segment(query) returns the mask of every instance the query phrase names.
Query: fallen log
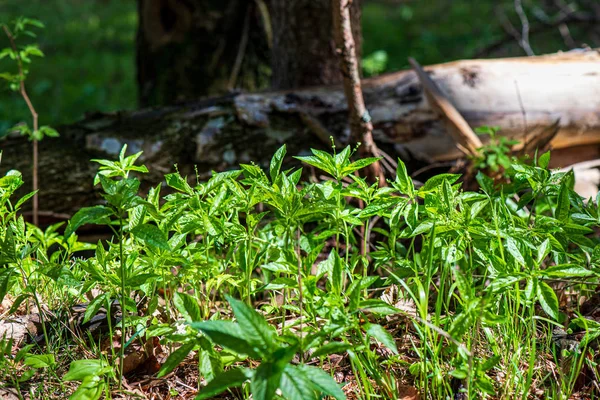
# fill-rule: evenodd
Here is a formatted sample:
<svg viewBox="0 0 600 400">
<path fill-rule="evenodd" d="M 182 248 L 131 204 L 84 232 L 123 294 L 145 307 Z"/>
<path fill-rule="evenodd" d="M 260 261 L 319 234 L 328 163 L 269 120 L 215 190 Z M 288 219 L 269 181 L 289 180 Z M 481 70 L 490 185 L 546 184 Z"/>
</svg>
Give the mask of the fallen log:
<svg viewBox="0 0 600 400">
<path fill-rule="evenodd" d="M 338 143 L 346 143 L 349 137 L 346 101 L 341 87 L 315 87 L 300 90 L 246 94 L 240 93 L 171 106 L 106 114 L 94 113 L 75 124 L 59 127 L 60 139 L 46 139 L 40 143 L 40 210 L 71 214 L 80 207 L 98 202 L 98 196 L 91 183 L 98 166 L 88 161 L 93 158 L 115 158 L 122 145 L 127 143 L 130 151 L 144 150 L 142 161 L 152 172 L 143 178 L 146 186 L 161 183 L 163 174 L 172 171 L 175 163 L 183 174 L 194 175 L 195 164 L 202 178 L 212 170 L 222 170 L 253 161 L 266 166 L 275 150 L 285 142 L 288 146 L 288 154 L 302 154 L 312 147 L 330 147 L 328 136 L 333 135 Z M 591 50 L 526 58 L 460 61 L 426 67 L 426 71 L 470 126 L 500 126 L 502 134 L 526 141 L 528 133 L 558 123 L 558 133 L 552 141 L 553 148 L 567 148 L 584 144 L 591 158 L 597 157 L 600 140 L 600 53 Z M 447 160 L 462 156 L 438 115 L 429 105 L 417 75 L 411 70 L 384 75 L 364 82 L 365 100 L 371 115 L 376 143 L 389 152 L 420 155 L 432 160 Z M 3 156 L 0 173 L 4 174 L 9 169 L 21 169 L 27 181 L 31 173 L 30 143 L 20 137 L 11 136 L 0 143 Z"/>
</svg>

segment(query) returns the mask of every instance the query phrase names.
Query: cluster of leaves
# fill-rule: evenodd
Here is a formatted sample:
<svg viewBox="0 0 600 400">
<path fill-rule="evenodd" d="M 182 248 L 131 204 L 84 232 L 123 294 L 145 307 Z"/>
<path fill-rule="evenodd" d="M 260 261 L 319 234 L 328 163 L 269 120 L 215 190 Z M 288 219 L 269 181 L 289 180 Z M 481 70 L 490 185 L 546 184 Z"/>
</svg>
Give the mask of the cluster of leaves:
<svg viewBox="0 0 600 400">
<path fill-rule="evenodd" d="M 487 170 L 495 173 L 499 172 L 503 172 L 510 169 L 513 162 L 511 155 L 512 147 L 519 143 L 517 140 L 506 138 L 508 137 L 497 135 L 500 127 L 483 127 L 475 129 L 478 135 L 489 135 L 489 142 L 481 149 L 479 158 L 473 161 L 478 170 Z"/>
<path fill-rule="evenodd" d="M 58 287 L 73 303 L 95 288 L 97 295 L 87 306 L 85 320 L 90 320 L 102 306 L 109 312 L 115 300 L 121 305 L 122 319 L 109 330 L 121 332 L 120 352 L 104 360 L 76 360 L 65 379 L 83 381 L 71 398 L 99 398 L 109 382 L 119 376 L 124 351 L 132 342 L 158 339 L 176 347 L 157 374 L 164 377 L 192 353 L 198 358 L 199 371 L 207 384 L 199 389 L 198 398 L 209 398 L 225 390 L 257 399 L 317 399 L 324 395 L 342 399 L 345 395 L 329 374 L 308 364 L 325 365 L 332 354 L 341 354 L 349 360 L 361 397 L 399 398 L 397 370 L 409 370 L 419 391 L 441 399 L 465 390 L 468 395 L 501 393 L 507 397 L 526 396 L 534 381 L 564 395 L 572 389 L 573 374 L 564 374 L 565 383 L 550 379 L 545 366 L 536 365 L 537 356 L 552 349 L 539 346 L 556 326 L 585 330 L 588 335 L 575 352 L 579 360 L 586 360 L 588 342 L 600 334 L 598 323 L 582 317 L 569 321 L 555 293 L 564 281 L 580 294 L 598 285 L 600 274 L 600 243 L 593 233 L 600 224 L 599 198 L 584 200 L 573 191 L 573 173 L 548 171 L 549 154 L 541 155 L 531 166 L 513 161 L 507 168 L 507 183 L 497 187 L 491 178 L 479 173 L 480 192 L 463 191 L 457 174 L 439 174 L 417 188 L 400 160 L 396 178 L 383 188 L 354 174 L 377 159 L 352 160 L 350 147 L 333 154 L 317 150 L 299 160 L 325 172 L 330 178 L 317 182 L 301 182 L 301 170 L 281 170 L 286 154 L 285 146 L 274 154 L 268 173 L 253 164 L 242 164 L 239 170 L 215 173 L 209 181 L 192 184 L 177 172 L 164 177 L 171 193 L 161 196 L 161 185 L 141 195 L 136 174 L 148 171 L 135 163 L 142 153 L 127 156 L 125 146 L 117 161 L 101 160 L 95 182 L 101 186 L 105 204 L 84 208 L 74 215 L 61 236 L 55 226 L 44 232 L 23 222 L 16 212 L 26 198 L 12 206 L 8 199 L 22 180 L 14 171 L 0 180 L 1 298 L 9 290 L 38 300 L 41 294 L 29 288 Z M 73 258 L 73 252 L 91 248 L 77 242 L 76 231 L 85 224 L 105 225 L 115 233 L 111 241 L 98 241 L 90 258 Z M 399 326 L 414 337 L 406 352 L 398 352 Z M 494 379 L 501 370 L 505 381 Z M 222 304 L 227 300 L 233 315 Z"/>
</svg>

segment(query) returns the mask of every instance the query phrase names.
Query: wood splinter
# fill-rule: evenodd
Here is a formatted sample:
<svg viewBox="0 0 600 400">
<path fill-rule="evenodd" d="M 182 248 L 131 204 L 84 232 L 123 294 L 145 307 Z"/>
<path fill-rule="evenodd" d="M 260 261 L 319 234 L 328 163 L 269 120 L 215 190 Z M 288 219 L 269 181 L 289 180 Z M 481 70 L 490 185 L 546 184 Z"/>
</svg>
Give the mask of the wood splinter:
<svg viewBox="0 0 600 400">
<path fill-rule="evenodd" d="M 416 73 L 422 86 L 432 110 L 444 121 L 449 133 L 450 133 L 456 142 L 456 146 L 463 152 L 472 156 L 477 156 L 482 145 L 481 141 L 464 118 L 439 87 L 415 59 L 409 57 L 409 62 Z"/>
</svg>

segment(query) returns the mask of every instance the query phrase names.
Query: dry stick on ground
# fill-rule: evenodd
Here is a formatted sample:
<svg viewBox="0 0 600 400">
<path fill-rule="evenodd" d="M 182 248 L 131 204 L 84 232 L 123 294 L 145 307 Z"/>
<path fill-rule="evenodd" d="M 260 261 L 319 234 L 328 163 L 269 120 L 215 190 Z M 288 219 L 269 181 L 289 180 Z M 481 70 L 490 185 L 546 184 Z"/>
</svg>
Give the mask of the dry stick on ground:
<svg viewBox="0 0 600 400">
<path fill-rule="evenodd" d="M 13 36 L 11 32 L 5 24 L 3 27 L 5 33 L 9 40 L 17 61 L 19 77 L 20 78 L 19 89 L 20 93 L 27 105 L 32 116 L 33 122 L 33 132 L 38 132 L 38 115 L 29 97 L 25 87 L 25 78 L 22 61 Z M 38 189 L 38 141 L 33 137 L 33 148 L 32 183 L 32 188 L 35 193 Z M 34 225 L 38 226 L 38 212 L 39 208 L 38 201 L 38 195 L 37 193 L 33 196 L 32 203 L 32 221 Z"/>
<path fill-rule="evenodd" d="M 409 62 L 417 74 L 428 100 L 430 106 L 445 122 L 448 130 L 456 142 L 457 147 L 467 154 L 474 156 L 478 155 L 478 149 L 482 147 L 482 143 L 478 136 L 474 133 L 470 126 L 437 85 L 423 69 L 416 60 L 410 58 Z"/>
<path fill-rule="evenodd" d="M 335 42 L 340 59 L 341 70 L 344 77 L 344 90 L 348 105 L 352 138 L 354 142 L 361 142 L 360 154 L 364 157 L 369 156 L 379 157 L 380 153 L 373 139 L 373 127 L 370 116 L 365 106 L 362 90 L 354 39 L 352 32 L 350 13 L 351 0 L 332 0 L 333 21 Z M 385 184 L 385 180 L 380 163 L 376 162 L 370 166 L 370 174 L 372 178 L 378 179 L 381 185 Z"/>
</svg>

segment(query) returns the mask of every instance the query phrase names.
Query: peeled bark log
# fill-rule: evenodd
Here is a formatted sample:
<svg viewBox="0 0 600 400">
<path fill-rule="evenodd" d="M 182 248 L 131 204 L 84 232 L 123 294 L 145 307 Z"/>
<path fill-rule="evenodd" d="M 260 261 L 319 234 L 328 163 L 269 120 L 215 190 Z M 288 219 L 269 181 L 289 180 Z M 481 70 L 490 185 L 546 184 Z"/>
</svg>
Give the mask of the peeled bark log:
<svg viewBox="0 0 600 400">
<path fill-rule="evenodd" d="M 78 123 L 60 128 L 61 138 L 40 141 L 40 210 L 71 214 L 80 207 L 99 201 L 91 182 L 98 166 L 88 160 L 92 158 L 115 158 L 123 144 L 127 143 L 131 152 L 145 150 L 141 160 L 152 171 L 144 177 L 146 187 L 162 182 L 163 174 L 172 171 L 175 163 L 183 174 L 193 175 L 195 163 L 201 175 L 207 176 L 210 170 L 222 170 L 253 161 L 266 166 L 275 150 L 286 142 L 289 155 L 302 154 L 312 147 L 330 148 L 327 138 L 330 133 L 341 143 L 347 142 L 349 134 L 346 99 L 341 87 L 317 87 L 294 91 L 233 95 L 161 108 L 92 115 Z M 588 149 L 600 146 L 600 55 L 593 51 L 526 58 L 461 61 L 424 68 L 472 127 L 485 125 L 502 127 L 501 133 L 526 141 L 526 132 L 552 125 L 559 119 L 559 131 L 553 142 L 554 149 L 585 145 Z M 405 154 L 404 150 L 436 160 L 460 157 L 451 136 L 445 131 L 444 124 L 428 104 L 414 71 L 404 71 L 364 81 L 365 102 L 372 118 L 377 145 Z M 3 175 L 7 169 L 20 169 L 26 177 L 30 176 L 30 144 L 21 137 L 0 141 L 0 147 L 4 152 L 0 171 Z"/>
</svg>

